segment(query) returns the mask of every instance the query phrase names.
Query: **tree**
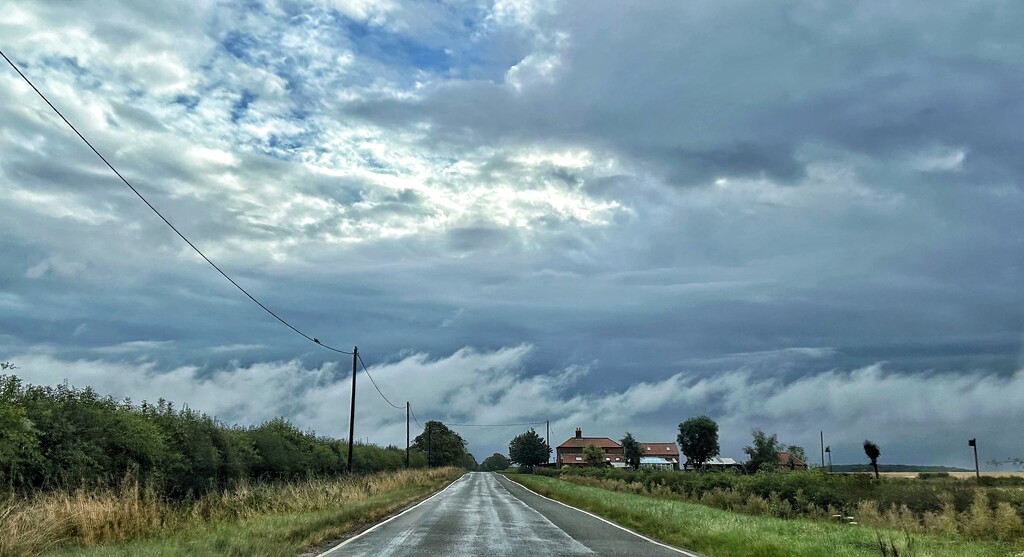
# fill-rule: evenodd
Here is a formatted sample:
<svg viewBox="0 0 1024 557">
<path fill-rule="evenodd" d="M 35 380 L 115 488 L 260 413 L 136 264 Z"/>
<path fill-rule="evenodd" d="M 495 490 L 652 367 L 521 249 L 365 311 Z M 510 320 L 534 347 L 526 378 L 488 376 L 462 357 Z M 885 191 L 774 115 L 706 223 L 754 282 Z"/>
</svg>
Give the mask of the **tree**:
<svg viewBox="0 0 1024 557">
<path fill-rule="evenodd" d="M 29 484 L 32 478 L 32 471 L 38 469 L 44 460 L 40 451 L 39 432 L 32 421 L 26 417 L 25 409 L 18 404 L 22 388 L 20 380 L 15 376 L 0 376 L 0 484 L 7 486 L 17 486 Z M 0 369 L 5 370 L 14 366 L 0 361 Z"/>
<path fill-rule="evenodd" d="M 583 449 L 583 456 L 585 464 L 589 466 L 602 466 L 606 464 L 605 453 L 603 449 L 593 444 L 588 444 Z"/>
<path fill-rule="evenodd" d="M 746 467 L 749 472 L 754 472 L 762 470 L 773 470 L 777 469 L 778 463 L 778 454 L 780 451 L 781 445 L 778 440 L 777 434 L 768 435 L 762 430 L 755 427 L 752 431 L 753 440 L 752 445 L 745 447 L 743 450 L 749 457 Z"/>
<path fill-rule="evenodd" d="M 450 429 L 440 421 L 432 420 L 426 423 L 423 432 L 415 438 L 412 446 L 428 456 L 428 466 L 463 466 L 466 452 L 466 441 L 456 432 Z"/>
<path fill-rule="evenodd" d="M 643 448 L 630 432 L 627 432 L 625 436 L 621 440 L 624 456 L 624 460 L 626 464 L 636 470 L 638 469 L 644 452 Z"/>
<path fill-rule="evenodd" d="M 880 454 L 880 449 L 877 444 L 869 440 L 865 440 L 863 444 L 864 450 L 870 461 L 875 473 L 876 479 L 879 479 L 879 474 L 877 461 Z"/>
<path fill-rule="evenodd" d="M 718 425 L 710 418 L 706 416 L 697 416 L 689 419 L 679 424 L 679 433 L 677 439 L 683 454 L 698 467 L 702 467 L 709 459 L 719 454 Z"/>
<path fill-rule="evenodd" d="M 495 453 L 483 460 L 480 466 L 480 470 L 485 471 L 495 471 L 507 469 L 511 463 L 509 459 L 500 453 Z"/>
<path fill-rule="evenodd" d="M 789 445 L 786 449 L 790 456 L 789 462 L 788 464 L 791 470 L 795 469 L 796 465 L 796 459 L 806 465 L 807 461 L 806 453 L 804 447 L 793 445 Z"/>
<path fill-rule="evenodd" d="M 479 466 L 475 458 L 472 454 L 467 452 L 463 457 L 460 466 L 468 471 L 474 471 L 478 470 Z"/>
<path fill-rule="evenodd" d="M 530 470 L 535 466 L 548 461 L 551 453 L 551 449 L 543 439 L 532 429 L 513 438 L 509 445 L 509 452 L 510 460 Z"/>
</svg>

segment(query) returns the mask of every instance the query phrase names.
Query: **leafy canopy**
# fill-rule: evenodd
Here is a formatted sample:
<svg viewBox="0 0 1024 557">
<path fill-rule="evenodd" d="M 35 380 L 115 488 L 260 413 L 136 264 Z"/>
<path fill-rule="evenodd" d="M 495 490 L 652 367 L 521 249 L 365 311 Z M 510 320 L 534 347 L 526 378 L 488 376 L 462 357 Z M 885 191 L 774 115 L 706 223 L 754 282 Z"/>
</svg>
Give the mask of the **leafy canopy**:
<svg viewBox="0 0 1024 557">
<path fill-rule="evenodd" d="M 866 455 L 870 460 L 871 464 L 874 469 L 876 478 L 878 478 L 879 474 L 877 461 L 881 453 L 878 445 L 870 440 L 864 440 L 863 447 Z"/>
<path fill-rule="evenodd" d="M 755 427 L 752 431 L 753 440 L 752 445 L 747 446 L 743 450 L 748 456 L 747 468 L 749 471 L 770 470 L 775 470 L 778 465 L 778 454 L 781 450 L 782 446 L 778 439 L 777 434 L 768 435 L 762 430 Z"/>
<path fill-rule="evenodd" d="M 589 466 L 602 466 L 606 464 L 605 453 L 603 449 L 593 444 L 587 444 L 583 450 L 583 456 L 585 464 Z"/>
<path fill-rule="evenodd" d="M 711 458 L 718 455 L 720 451 L 718 432 L 718 424 L 708 417 L 703 415 L 691 418 L 679 424 L 679 433 L 677 438 L 682 452 L 690 461 L 701 467 Z"/>
<path fill-rule="evenodd" d="M 425 424 L 423 433 L 417 436 L 412 444 L 414 448 L 428 456 L 428 466 L 450 466 L 463 467 L 467 464 L 466 457 L 466 441 L 456 432 L 452 430 L 439 421 L 431 420 Z"/>
<path fill-rule="evenodd" d="M 627 432 L 620 442 L 623 449 L 625 465 L 632 467 L 635 470 L 639 468 L 641 460 L 644 452 L 643 448 L 630 432 Z"/>
<path fill-rule="evenodd" d="M 509 455 L 511 461 L 529 469 L 547 461 L 551 453 L 551 449 L 543 439 L 532 429 L 513 438 L 509 445 Z"/>
<path fill-rule="evenodd" d="M 230 486 L 242 479 L 283 479 L 348 473 L 345 441 L 319 437 L 279 418 L 255 427 L 228 426 L 209 416 L 186 407 L 179 409 L 166 400 L 138 403 L 101 396 L 90 388 L 77 389 L 66 384 L 53 387 L 26 385 L 15 375 L 0 374 L 0 486 L 20 490 L 115 485 L 127 477 L 170 498 L 183 498 Z M 356 443 L 352 466 L 357 473 L 399 469 L 405 467 L 405 450 Z M 425 460 L 419 452 L 412 453 L 412 466 L 425 466 Z M 16 367 L 0 365 L 4 372 Z"/>
</svg>

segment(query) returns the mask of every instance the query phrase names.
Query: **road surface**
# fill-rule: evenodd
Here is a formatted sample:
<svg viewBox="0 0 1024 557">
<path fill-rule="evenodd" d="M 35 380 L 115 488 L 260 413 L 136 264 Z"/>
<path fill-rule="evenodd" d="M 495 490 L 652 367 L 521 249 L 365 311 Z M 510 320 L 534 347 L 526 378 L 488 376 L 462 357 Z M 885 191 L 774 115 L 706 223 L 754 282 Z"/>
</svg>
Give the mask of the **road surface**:
<svg viewBox="0 0 1024 557">
<path fill-rule="evenodd" d="M 367 556 L 574 556 L 578 555 L 666 557 L 693 556 L 697 555 L 660 545 L 580 511 L 542 497 L 495 473 L 475 472 L 466 474 L 442 492 L 411 510 L 324 553 L 322 557 Z"/>
</svg>

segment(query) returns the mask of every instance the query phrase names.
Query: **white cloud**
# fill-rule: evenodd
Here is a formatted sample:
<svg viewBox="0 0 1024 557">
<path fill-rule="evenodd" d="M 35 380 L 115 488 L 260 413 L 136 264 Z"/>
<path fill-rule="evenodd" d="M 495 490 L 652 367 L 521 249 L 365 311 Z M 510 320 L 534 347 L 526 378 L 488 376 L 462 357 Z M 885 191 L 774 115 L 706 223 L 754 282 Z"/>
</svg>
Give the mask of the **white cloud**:
<svg viewBox="0 0 1024 557">
<path fill-rule="evenodd" d="M 85 270 L 85 266 L 82 262 L 69 261 L 60 256 L 55 256 L 46 259 L 31 267 L 25 271 L 25 277 L 32 279 L 37 279 L 52 274 L 64 277 L 75 277 L 81 274 Z"/>
<path fill-rule="evenodd" d="M 963 165 L 968 153 L 967 149 L 940 149 L 936 148 L 923 151 L 910 157 L 910 164 L 914 169 L 925 172 L 944 171 L 958 171 L 963 169 Z"/>
<path fill-rule="evenodd" d="M 324 5 L 337 10 L 346 16 L 355 20 L 362 21 L 368 21 L 378 25 L 384 23 L 388 15 L 400 8 L 395 2 L 388 0 L 322 0 Z"/>
<path fill-rule="evenodd" d="M 109 346 L 95 347 L 92 351 L 103 354 L 137 354 L 172 348 L 176 344 L 172 341 L 139 340 L 141 341 L 128 341 Z"/>
</svg>

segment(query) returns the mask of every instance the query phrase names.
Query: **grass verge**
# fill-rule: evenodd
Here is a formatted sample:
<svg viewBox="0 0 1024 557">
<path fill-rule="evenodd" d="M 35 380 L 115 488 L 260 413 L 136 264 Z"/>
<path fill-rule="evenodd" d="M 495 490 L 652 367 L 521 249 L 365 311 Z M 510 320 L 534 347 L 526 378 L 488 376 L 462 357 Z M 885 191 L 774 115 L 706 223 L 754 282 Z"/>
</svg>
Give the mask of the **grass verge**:
<svg viewBox="0 0 1024 557">
<path fill-rule="evenodd" d="M 43 555 L 47 557 L 78 556 L 290 556 L 351 534 L 436 491 L 460 476 L 464 471 L 450 468 L 382 473 L 359 477 L 315 480 L 277 484 L 241 484 L 233 490 L 212 494 L 188 503 L 167 503 L 127 489 L 119 493 L 50 493 L 12 508 L 0 523 L 24 535 L 0 540 L 0 556 L 25 557 Z M 35 543 L 18 542 L 33 539 Z"/>
<path fill-rule="evenodd" d="M 866 527 L 802 519 L 784 519 L 740 514 L 674 499 L 610 491 L 601 488 L 578 485 L 554 478 L 531 475 L 509 474 L 509 478 L 541 494 L 604 517 L 630 529 L 672 545 L 692 550 L 713 557 L 872 557 L 893 555 L 891 548 L 895 547 L 901 557 L 1007 557 L 1015 554 L 1005 546 L 988 542 L 972 542 L 950 536 L 910 534 L 892 530 L 878 530 Z"/>
</svg>

